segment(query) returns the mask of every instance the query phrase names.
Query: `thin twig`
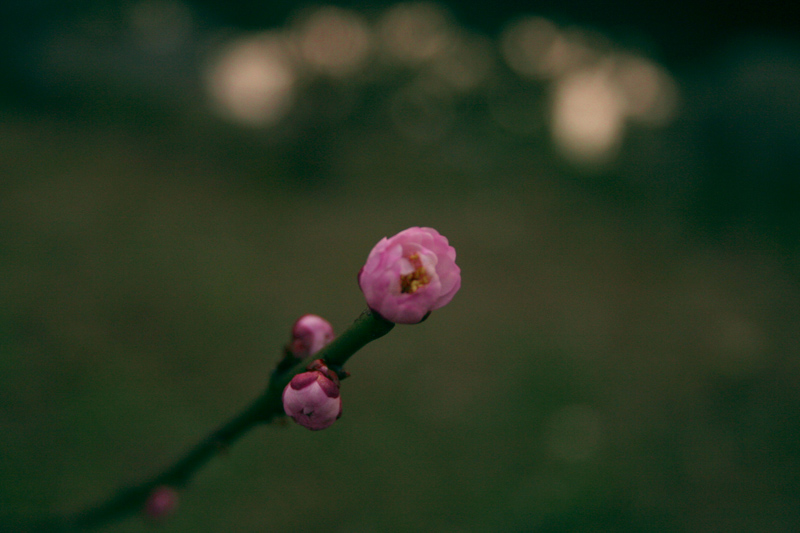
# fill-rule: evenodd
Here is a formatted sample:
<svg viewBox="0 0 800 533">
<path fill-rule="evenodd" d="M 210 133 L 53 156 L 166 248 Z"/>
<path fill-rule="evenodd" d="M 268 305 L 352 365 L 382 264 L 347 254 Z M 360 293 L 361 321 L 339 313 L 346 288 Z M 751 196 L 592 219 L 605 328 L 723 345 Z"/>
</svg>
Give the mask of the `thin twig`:
<svg viewBox="0 0 800 533">
<path fill-rule="evenodd" d="M 293 364 L 282 361 L 273 373 L 265 392 L 242 411 L 210 434 L 164 471 L 144 482 L 121 490 L 113 496 L 99 504 L 82 511 L 63 521 L 59 529 L 91 529 L 122 518 L 141 509 L 154 489 L 164 485 L 179 489 L 186 487 L 193 477 L 205 464 L 222 451 L 227 449 L 242 436 L 257 425 L 269 422 L 277 416 L 284 416 L 281 398 L 283 390 L 293 376 L 304 370 L 312 359 L 323 359 L 330 368 L 340 372 L 345 362 L 356 352 L 370 342 L 388 333 L 395 325 L 368 309 L 343 333 L 319 352 L 303 361 Z"/>
</svg>

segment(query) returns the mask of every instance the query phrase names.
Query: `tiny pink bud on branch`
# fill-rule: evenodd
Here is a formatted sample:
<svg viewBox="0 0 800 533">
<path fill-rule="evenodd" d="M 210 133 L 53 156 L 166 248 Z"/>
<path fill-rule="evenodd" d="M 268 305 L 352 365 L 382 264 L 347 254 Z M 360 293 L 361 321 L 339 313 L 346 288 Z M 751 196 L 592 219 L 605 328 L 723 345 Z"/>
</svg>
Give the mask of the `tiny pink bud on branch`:
<svg viewBox="0 0 800 533">
<path fill-rule="evenodd" d="M 370 308 L 387 320 L 395 323 L 412 324 L 422 321 L 431 311 L 442 307 L 450 302 L 461 285 L 460 268 L 455 264 L 456 252 L 447 239 L 432 228 L 411 227 L 390 238 L 384 238 L 373 248 L 359 274 L 359 284 Z"/>
<path fill-rule="evenodd" d="M 330 323 L 322 317 L 311 314 L 306 314 L 299 318 L 295 323 L 292 329 L 292 340 L 289 348 L 292 354 L 298 359 L 302 359 L 316 353 L 328 344 L 334 339 L 334 332 Z"/>
<path fill-rule="evenodd" d="M 164 485 L 154 489 L 145 502 L 144 511 L 145 515 L 150 519 L 156 521 L 162 521 L 174 513 L 177 508 L 178 502 L 178 494 L 176 490 L 168 486 Z"/>
</svg>

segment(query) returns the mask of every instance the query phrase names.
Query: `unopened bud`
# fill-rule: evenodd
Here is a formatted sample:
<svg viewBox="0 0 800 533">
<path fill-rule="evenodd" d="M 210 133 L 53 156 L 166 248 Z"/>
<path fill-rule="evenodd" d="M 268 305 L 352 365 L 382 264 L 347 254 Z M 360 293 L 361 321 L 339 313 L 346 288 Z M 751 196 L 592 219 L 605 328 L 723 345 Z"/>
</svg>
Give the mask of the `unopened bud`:
<svg viewBox="0 0 800 533">
<path fill-rule="evenodd" d="M 292 340 L 290 344 L 289 349 L 293 355 L 299 359 L 303 359 L 318 352 L 334 339 L 334 332 L 330 323 L 322 317 L 311 314 L 306 314 L 298 319 L 295 323 L 292 329 Z"/>
<path fill-rule="evenodd" d="M 329 427 L 341 416 L 342 410 L 341 399 L 338 384 L 322 370 L 313 370 L 296 375 L 286 387 L 283 393 L 283 403 L 286 414 L 291 417 L 299 424 L 311 430 L 320 430 Z"/>
<path fill-rule="evenodd" d="M 156 488 L 152 491 L 147 500 L 144 507 L 144 512 L 147 517 L 153 520 L 158 521 L 164 520 L 169 516 L 174 513 L 178 505 L 178 492 L 171 487 L 164 485 Z"/>
</svg>

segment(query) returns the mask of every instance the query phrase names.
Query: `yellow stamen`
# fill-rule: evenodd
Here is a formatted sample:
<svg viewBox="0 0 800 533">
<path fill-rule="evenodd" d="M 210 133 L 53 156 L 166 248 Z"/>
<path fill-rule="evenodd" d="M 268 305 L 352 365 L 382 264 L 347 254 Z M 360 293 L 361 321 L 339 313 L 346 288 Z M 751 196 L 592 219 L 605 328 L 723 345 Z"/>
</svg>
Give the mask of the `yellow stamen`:
<svg viewBox="0 0 800 533">
<path fill-rule="evenodd" d="M 424 268 L 418 254 L 414 254 L 407 258 L 411 264 L 415 267 L 415 270 L 408 274 L 401 276 L 401 293 L 414 293 L 421 287 L 428 284 L 429 280 L 427 273 Z"/>
</svg>

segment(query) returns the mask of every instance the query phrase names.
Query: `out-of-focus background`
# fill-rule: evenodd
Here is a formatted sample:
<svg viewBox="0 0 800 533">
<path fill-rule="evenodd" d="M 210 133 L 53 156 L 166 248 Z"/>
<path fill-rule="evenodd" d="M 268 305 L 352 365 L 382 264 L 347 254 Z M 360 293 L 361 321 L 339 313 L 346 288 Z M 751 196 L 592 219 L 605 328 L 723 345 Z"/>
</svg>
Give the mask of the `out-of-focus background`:
<svg viewBox="0 0 800 533">
<path fill-rule="evenodd" d="M 372 245 L 412 224 L 436 227 L 457 248 L 464 286 L 453 302 L 419 326 L 401 326 L 352 358 L 343 388 L 344 416 L 331 429 L 314 433 L 293 425 L 258 428 L 199 473 L 163 532 L 248 531 L 797 531 L 800 525 L 800 52 L 796 13 L 766 12 L 751 4 L 613 2 L 337 3 L 182 1 L 70 2 L 17 0 L 0 9 L 0 522 L 74 511 L 159 470 L 260 393 L 298 315 L 319 313 L 343 331 L 365 306 L 354 279 Z M 105 529 L 114 532 L 141 532 L 144 523 L 136 517 Z"/>
</svg>

